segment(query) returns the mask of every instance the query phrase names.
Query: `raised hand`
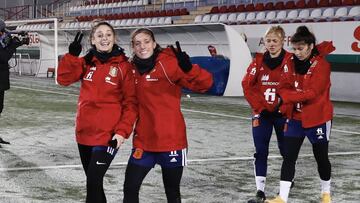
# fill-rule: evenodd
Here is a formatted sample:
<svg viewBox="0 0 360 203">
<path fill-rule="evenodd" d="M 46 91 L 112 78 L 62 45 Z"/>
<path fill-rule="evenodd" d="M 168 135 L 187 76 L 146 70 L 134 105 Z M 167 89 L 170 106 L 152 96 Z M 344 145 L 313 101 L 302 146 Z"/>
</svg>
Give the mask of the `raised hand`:
<svg viewBox="0 0 360 203">
<path fill-rule="evenodd" d="M 183 72 L 187 73 L 188 72 L 192 69 L 192 65 L 190 59 L 190 58 L 186 52 L 182 51 L 180 45 L 179 41 L 176 41 L 176 45 L 177 49 L 176 49 L 171 45 L 170 47 L 174 53 L 177 59 L 179 65 Z"/>
<path fill-rule="evenodd" d="M 69 46 L 69 53 L 74 56 L 79 56 L 82 50 L 81 39 L 82 41 L 83 35 L 81 32 L 77 32 L 77 33 L 74 40 Z"/>
</svg>

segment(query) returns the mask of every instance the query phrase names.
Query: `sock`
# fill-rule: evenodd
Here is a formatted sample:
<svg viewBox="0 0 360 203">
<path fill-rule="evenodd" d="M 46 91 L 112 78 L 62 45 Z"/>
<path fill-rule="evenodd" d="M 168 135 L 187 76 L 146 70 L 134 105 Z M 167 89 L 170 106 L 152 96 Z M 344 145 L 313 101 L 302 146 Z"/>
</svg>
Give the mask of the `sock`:
<svg viewBox="0 0 360 203">
<path fill-rule="evenodd" d="M 264 192 L 265 190 L 266 177 L 260 176 L 256 176 L 255 178 L 256 186 L 257 190 L 260 190 Z"/>
<path fill-rule="evenodd" d="M 321 181 L 321 193 L 327 193 L 331 194 L 330 193 L 331 179 L 326 181 L 322 180 Z"/>
<path fill-rule="evenodd" d="M 286 202 L 287 202 L 290 189 L 291 185 L 291 182 L 289 181 L 280 181 L 280 191 L 279 196 Z"/>
</svg>

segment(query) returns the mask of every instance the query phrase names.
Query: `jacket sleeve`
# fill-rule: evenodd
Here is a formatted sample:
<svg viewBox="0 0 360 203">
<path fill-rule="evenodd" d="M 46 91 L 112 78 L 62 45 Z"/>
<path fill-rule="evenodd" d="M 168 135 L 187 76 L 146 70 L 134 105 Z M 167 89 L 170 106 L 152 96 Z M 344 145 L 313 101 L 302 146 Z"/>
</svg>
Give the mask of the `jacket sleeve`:
<svg viewBox="0 0 360 203">
<path fill-rule="evenodd" d="M 132 69 L 130 64 L 128 64 L 125 69 L 126 70 L 122 84 L 122 99 L 123 97 L 122 104 L 122 109 L 121 118 L 119 122 L 116 127 L 115 132 L 120 135 L 124 136 L 124 138 L 128 138 L 131 134 L 133 130 L 134 125 L 138 117 L 138 103 L 136 95 L 135 87 L 134 74 L 132 73 Z"/>
<path fill-rule="evenodd" d="M 64 56 L 61 60 L 58 67 L 57 72 L 57 81 L 60 85 L 65 86 L 67 86 L 71 84 L 80 80 L 82 76 L 84 71 L 84 67 L 85 63 L 83 58 L 77 57 L 68 53 L 64 55 Z"/>
<path fill-rule="evenodd" d="M 11 58 L 15 51 L 17 47 L 16 44 L 12 43 L 10 45 L 4 48 L 0 46 L 0 64 L 8 64 L 8 62 Z M 6 67 L 4 68 L 9 68 L 7 67 Z"/>
<path fill-rule="evenodd" d="M 256 66 L 256 61 L 252 62 L 248 68 L 246 73 L 242 81 L 242 84 L 244 95 L 246 99 L 250 105 L 253 110 L 254 113 L 257 114 L 261 113 L 262 110 L 266 109 L 271 111 L 270 107 L 268 107 L 268 106 L 263 95 L 260 90 L 257 83 L 258 71 L 257 67 Z"/>
<path fill-rule="evenodd" d="M 208 91 L 206 90 L 210 89 L 213 84 L 213 78 L 212 74 L 207 71 L 196 64 L 193 64 L 192 68 L 188 73 L 184 73 L 179 66 L 177 70 L 177 74 L 179 77 L 179 79 L 177 83 L 178 84 L 183 87 L 190 89 L 190 90 L 202 93 Z"/>
<path fill-rule="evenodd" d="M 290 102 L 291 103 L 304 102 L 308 100 L 311 100 L 315 98 L 319 95 L 321 94 L 329 87 L 330 83 L 330 64 L 326 61 L 323 59 L 313 68 L 313 72 L 307 84 L 302 91 L 290 90 L 283 92 L 282 97 L 283 101 L 286 103 Z M 305 75 L 305 77 L 307 76 L 309 75 Z"/>
</svg>

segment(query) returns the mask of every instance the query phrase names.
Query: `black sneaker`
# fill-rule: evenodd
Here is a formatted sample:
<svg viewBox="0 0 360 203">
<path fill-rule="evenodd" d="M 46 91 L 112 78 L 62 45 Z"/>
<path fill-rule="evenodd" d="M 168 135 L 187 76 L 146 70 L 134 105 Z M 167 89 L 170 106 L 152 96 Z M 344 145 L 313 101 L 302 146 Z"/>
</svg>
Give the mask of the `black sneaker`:
<svg viewBox="0 0 360 203">
<path fill-rule="evenodd" d="M 249 200 L 248 203 L 263 203 L 265 200 L 266 199 L 265 194 L 263 191 L 259 190 L 258 190 L 256 194 L 255 198 Z"/>
<path fill-rule="evenodd" d="M 0 143 L 3 144 L 10 144 L 10 143 L 4 140 L 0 137 Z"/>
</svg>

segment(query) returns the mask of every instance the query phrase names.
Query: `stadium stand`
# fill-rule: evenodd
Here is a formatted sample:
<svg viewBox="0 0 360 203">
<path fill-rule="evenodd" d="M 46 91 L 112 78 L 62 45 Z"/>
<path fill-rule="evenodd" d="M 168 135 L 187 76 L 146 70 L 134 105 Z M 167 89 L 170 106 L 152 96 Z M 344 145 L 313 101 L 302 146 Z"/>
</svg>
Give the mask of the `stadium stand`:
<svg viewBox="0 0 360 203">
<path fill-rule="evenodd" d="M 101 0 L 98 5 L 96 0 L 90 0 L 77 3 L 69 4 L 64 14 L 63 22 L 59 24 L 60 29 L 89 29 L 91 25 L 91 21 L 95 19 L 103 19 L 108 21 L 116 27 L 143 26 L 148 26 L 168 24 L 205 23 L 246 24 L 281 23 L 312 22 L 351 21 L 357 21 L 360 17 L 360 0 L 294 0 L 272 1 L 267 0 L 257 1 L 227 0 L 229 1 L 211 0 L 196 1 L 190 0 L 176 0 L 156 1 L 152 2 L 148 0 Z M 18 30 L 44 30 L 53 28 L 53 24 L 42 24 L 38 25 L 30 24 L 18 26 Z"/>
</svg>

